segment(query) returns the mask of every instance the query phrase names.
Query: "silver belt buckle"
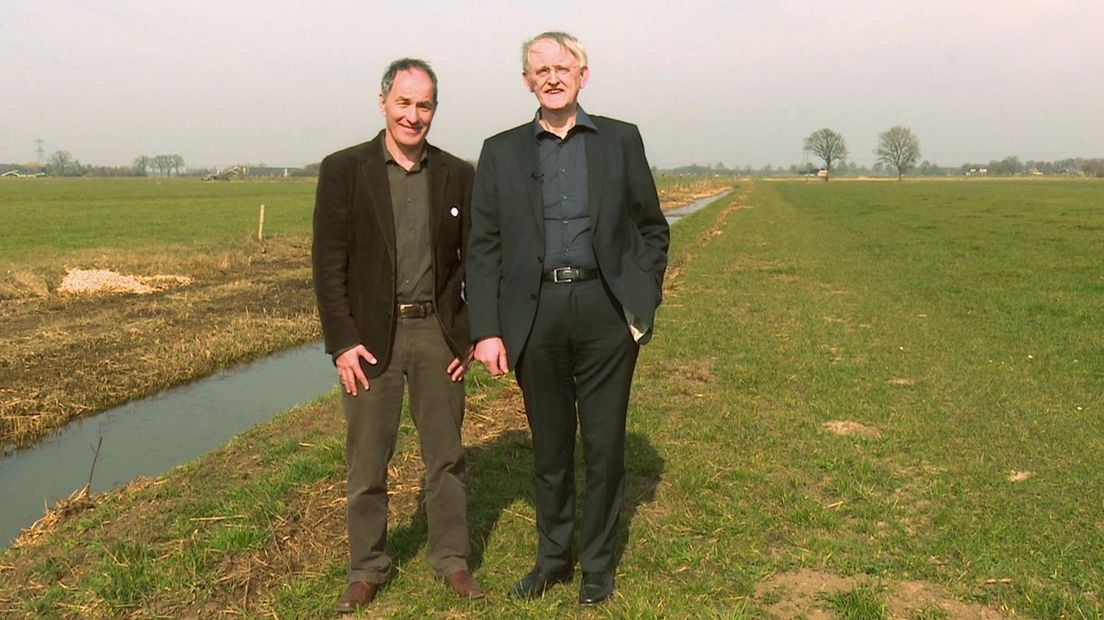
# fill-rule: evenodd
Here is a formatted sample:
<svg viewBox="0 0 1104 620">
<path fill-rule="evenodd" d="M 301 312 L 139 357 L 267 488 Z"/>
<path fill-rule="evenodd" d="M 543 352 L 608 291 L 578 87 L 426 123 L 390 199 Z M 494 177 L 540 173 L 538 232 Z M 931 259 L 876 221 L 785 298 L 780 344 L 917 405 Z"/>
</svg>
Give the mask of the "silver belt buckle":
<svg viewBox="0 0 1104 620">
<path fill-rule="evenodd" d="M 553 269 L 553 281 L 556 283 L 572 282 L 573 278 L 570 276 L 575 269 L 568 267 Z M 560 273 L 564 274 L 562 278 Z"/>
</svg>

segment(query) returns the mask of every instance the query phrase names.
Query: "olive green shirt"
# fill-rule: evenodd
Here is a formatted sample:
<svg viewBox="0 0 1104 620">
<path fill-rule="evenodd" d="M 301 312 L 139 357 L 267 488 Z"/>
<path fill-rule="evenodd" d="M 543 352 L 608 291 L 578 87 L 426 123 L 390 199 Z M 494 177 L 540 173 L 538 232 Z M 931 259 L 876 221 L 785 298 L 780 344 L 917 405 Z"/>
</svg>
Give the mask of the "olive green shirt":
<svg viewBox="0 0 1104 620">
<path fill-rule="evenodd" d="M 380 140 L 386 165 L 395 227 L 396 251 L 396 300 L 400 303 L 406 303 L 430 301 L 434 298 L 433 288 L 429 209 L 429 176 L 426 170 L 427 156 L 425 150 L 418 162 L 408 171 L 403 169 L 387 150 L 385 141 Z"/>
</svg>

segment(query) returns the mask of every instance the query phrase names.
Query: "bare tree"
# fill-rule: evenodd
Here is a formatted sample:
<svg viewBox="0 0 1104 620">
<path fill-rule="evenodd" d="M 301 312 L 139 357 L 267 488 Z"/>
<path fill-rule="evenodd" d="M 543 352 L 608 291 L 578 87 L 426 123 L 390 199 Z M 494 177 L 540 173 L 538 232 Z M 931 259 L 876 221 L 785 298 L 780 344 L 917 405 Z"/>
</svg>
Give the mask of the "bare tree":
<svg viewBox="0 0 1104 620">
<path fill-rule="evenodd" d="M 171 155 L 157 155 L 150 158 L 150 164 L 157 170 L 159 175 L 166 176 L 171 175 L 173 162 Z"/>
<path fill-rule="evenodd" d="M 185 162 L 181 155 L 176 154 L 168 155 L 169 159 L 169 164 L 171 168 L 176 174 L 179 178 L 181 171 L 184 168 Z"/>
<path fill-rule="evenodd" d="M 878 161 L 895 167 L 898 172 L 898 182 L 902 179 L 903 175 L 916 166 L 917 161 L 921 155 L 919 141 L 909 128 L 902 126 L 894 126 L 887 131 L 879 134 L 879 145 L 875 152 L 878 157 Z"/>
<path fill-rule="evenodd" d="M 847 148 L 842 135 L 828 128 L 824 128 L 811 133 L 804 141 L 804 149 L 813 153 L 825 162 L 826 173 L 824 179 L 827 183 L 829 172 L 834 161 L 842 160 L 847 154 Z"/>
<path fill-rule="evenodd" d="M 140 176 L 146 176 L 151 165 L 151 161 L 149 157 L 144 155 L 140 155 L 133 160 L 133 167 L 136 173 Z"/>
<path fill-rule="evenodd" d="M 73 168 L 73 159 L 71 155 L 68 151 L 57 151 L 50 155 L 47 164 L 53 174 L 64 177 L 66 173 Z"/>
</svg>

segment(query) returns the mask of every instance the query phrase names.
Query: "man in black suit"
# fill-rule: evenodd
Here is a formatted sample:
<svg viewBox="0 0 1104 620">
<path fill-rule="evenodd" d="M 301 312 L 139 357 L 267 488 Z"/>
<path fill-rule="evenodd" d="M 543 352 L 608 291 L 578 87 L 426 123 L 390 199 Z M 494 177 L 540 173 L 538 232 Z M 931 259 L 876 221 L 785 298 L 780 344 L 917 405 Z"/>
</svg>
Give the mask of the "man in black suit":
<svg viewBox="0 0 1104 620">
<path fill-rule="evenodd" d="M 460 597 L 479 598 L 484 594 L 466 564 L 470 550 L 466 512 L 465 461 L 461 438 L 464 398 L 464 358 L 470 343 L 467 312 L 461 293 L 464 271 L 463 257 L 469 231 L 473 166 L 425 142 L 437 104 L 437 79 L 427 63 L 413 58 L 393 61 L 383 77 L 379 104 L 386 126 L 373 140 L 329 155 L 321 164 L 316 200 L 313 247 L 314 288 L 327 351 L 332 355 L 344 392 L 343 407 L 347 422 L 347 520 L 350 556 L 347 587 L 336 608 L 346 613 L 371 602 L 390 572 L 391 562 L 385 550 L 387 523 L 387 466 L 395 446 L 405 382 L 410 382 L 410 414 L 417 427 L 425 466 L 425 500 L 428 523 L 427 561 Z"/>
<path fill-rule="evenodd" d="M 576 99 L 590 76 L 585 51 L 575 38 L 560 32 L 545 32 L 528 41 L 523 48 L 523 81 L 541 105 L 535 119 L 485 141 L 473 189 L 473 220 L 468 253 L 467 295 L 475 356 L 496 376 L 515 368 L 533 438 L 538 546 L 535 567 L 513 587 L 512 595 L 523 598 L 539 596 L 551 585 L 571 580 L 574 563 L 572 544 L 575 518 L 574 453 L 577 419 L 586 463 L 585 501 L 577 556 L 583 572 L 579 601 L 584 604 L 600 603 L 611 595 L 614 585 L 616 527 L 624 490 L 624 445 L 629 389 L 640 344 L 648 340 L 661 293 L 669 234 L 637 127 L 608 118 L 586 115 Z"/>
</svg>

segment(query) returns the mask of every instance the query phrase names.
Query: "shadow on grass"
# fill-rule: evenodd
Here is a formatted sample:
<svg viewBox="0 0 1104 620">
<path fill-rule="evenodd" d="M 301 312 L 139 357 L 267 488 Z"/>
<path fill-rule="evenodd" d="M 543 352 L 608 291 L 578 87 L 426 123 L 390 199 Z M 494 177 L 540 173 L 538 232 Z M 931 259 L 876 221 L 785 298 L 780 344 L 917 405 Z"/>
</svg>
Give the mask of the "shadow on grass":
<svg viewBox="0 0 1104 620">
<path fill-rule="evenodd" d="M 500 434 L 491 442 L 467 448 L 468 516 L 472 550 L 468 565 L 475 572 L 483 563 L 486 543 L 504 512 L 518 499 L 524 499 L 531 508 L 533 504 L 532 471 L 533 463 L 529 432 L 521 430 L 513 430 Z M 652 501 L 666 464 L 645 435 L 629 432 L 626 438 L 626 483 L 618 532 L 616 556 L 618 563 L 624 552 L 630 524 L 640 506 Z M 423 491 L 416 498 L 417 511 L 409 525 L 393 530 L 388 543 L 395 570 L 412 560 L 426 544 L 427 526 Z M 584 468 L 581 460 L 582 446 L 577 444 L 576 453 L 577 490 L 584 489 L 582 474 Z M 581 521 L 582 497 L 579 490 L 577 523 Z M 535 558 L 536 534 L 534 526 L 531 544 Z"/>
</svg>

